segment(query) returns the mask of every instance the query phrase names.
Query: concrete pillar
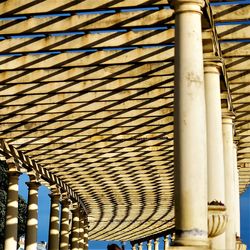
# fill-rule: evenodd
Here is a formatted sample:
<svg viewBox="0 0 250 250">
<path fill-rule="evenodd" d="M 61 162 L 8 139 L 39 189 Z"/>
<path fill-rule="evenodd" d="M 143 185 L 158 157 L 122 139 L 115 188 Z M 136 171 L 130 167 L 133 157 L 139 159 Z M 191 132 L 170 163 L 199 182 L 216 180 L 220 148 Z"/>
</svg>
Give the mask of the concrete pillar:
<svg viewBox="0 0 250 250">
<path fill-rule="evenodd" d="M 84 222 L 84 218 L 85 214 L 84 216 L 83 212 L 80 212 L 80 219 L 79 224 L 80 222 L 79 229 L 79 250 L 84 250 L 84 243 L 85 245 L 84 238 L 84 226 L 85 228 Z"/>
<path fill-rule="evenodd" d="M 140 242 L 139 244 L 139 248 L 137 249 L 142 250 L 143 250 L 143 242 Z"/>
<path fill-rule="evenodd" d="M 132 246 L 132 250 L 137 250 L 137 244 L 135 242 Z"/>
<path fill-rule="evenodd" d="M 4 250 L 12 250 L 17 249 L 17 245 L 18 223 L 18 180 L 20 173 L 20 172 L 16 170 L 14 163 L 9 163 L 7 159 L 7 163 L 9 167 L 9 173 L 8 171 L 9 179 L 9 183 L 7 195 L 7 203 L 6 218 L 5 231 L 5 235 Z"/>
<path fill-rule="evenodd" d="M 225 205 L 225 183 L 224 181 L 225 177 L 224 170 L 223 147 L 222 124 L 222 116 L 220 90 L 220 66 L 218 63 L 206 62 L 204 67 L 205 79 L 205 86 L 206 108 L 207 137 L 207 159 L 208 167 L 207 165 L 208 173 L 208 203 L 215 201 L 221 202 Z M 212 249 L 225 250 L 225 234 L 223 234 L 211 239 L 211 243 Z"/>
<path fill-rule="evenodd" d="M 168 250 L 170 245 L 169 246 L 169 241 L 168 236 L 167 234 L 164 238 L 164 250 Z"/>
<path fill-rule="evenodd" d="M 157 239 L 154 239 L 154 250 L 159 250 L 159 238 L 155 238 Z"/>
<path fill-rule="evenodd" d="M 79 215 L 80 211 L 79 208 L 74 208 L 74 210 L 72 212 L 73 216 L 72 219 L 72 235 L 71 250 L 78 250 L 79 248 Z"/>
<path fill-rule="evenodd" d="M 49 237 L 49 241 L 48 248 L 50 250 L 58 250 L 59 248 L 59 206 L 60 194 L 53 194 L 53 192 L 50 196 L 51 197 L 51 201 L 50 220 Z"/>
<path fill-rule="evenodd" d="M 202 39 L 201 16 L 202 12 L 201 9 L 204 4 L 204 0 L 176 0 L 172 1 L 175 11 L 175 83 L 174 106 L 175 111 L 174 118 L 174 131 L 175 135 L 174 140 L 175 190 L 175 214 L 176 236 L 174 245 L 179 246 L 208 246 L 207 233 L 207 164 L 206 123 L 205 97 L 204 82 L 203 56 Z"/>
<path fill-rule="evenodd" d="M 237 145 L 235 142 L 233 145 L 234 164 L 234 178 L 235 196 L 235 231 L 237 236 L 240 237 L 240 203 L 239 186 L 239 172 L 237 164 Z"/>
<path fill-rule="evenodd" d="M 28 250 L 37 250 L 37 239 L 38 219 L 38 189 L 40 185 L 40 183 L 36 181 L 31 181 L 26 183 L 29 189 L 28 194 L 28 202 L 27 219 L 26 230 L 25 245 L 25 249 Z"/>
<path fill-rule="evenodd" d="M 60 235 L 60 250 L 68 250 L 69 248 L 69 231 L 70 233 L 69 224 L 69 209 L 70 201 L 67 199 L 69 198 L 66 198 L 62 200 L 61 205 L 61 218 Z"/>
<path fill-rule="evenodd" d="M 147 250 L 152 250 L 152 240 L 148 240 L 147 243 Z"/>
<path fill-rule="evenodd" d="M 88 250 L 88 233 L 89 235 L 88 230 L 89 232 L 88 223 L 88 218 L 86 214 L 84 217 L 84 248 L 85 246 L 84 250 Z"/>
<path fill-rule="evenodd" d="M 225 112 L 224 114 L 223 112 L 223 139 L 224 151 L 223 149 L 224 154 L 225 176 L 225 203 L 227 210 L 228 220 L 225 233 L 226 237 L 226 250 L 234 250 L 236 245 L 235 228 L 235 223 L 234 219 L 235 215 L 235 208 L 234 201 L 235 203 L 234 192 L 234 167 L 233 144 L 233 116 L 229 112 Z"/>
</svg>

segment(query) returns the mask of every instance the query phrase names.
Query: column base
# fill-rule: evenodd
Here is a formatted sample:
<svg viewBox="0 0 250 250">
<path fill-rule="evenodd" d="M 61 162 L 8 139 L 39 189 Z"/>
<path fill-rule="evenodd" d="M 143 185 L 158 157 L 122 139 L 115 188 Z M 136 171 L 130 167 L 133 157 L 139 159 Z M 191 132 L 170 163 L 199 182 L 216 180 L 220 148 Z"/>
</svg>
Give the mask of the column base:
<svg viewBox="0 0 250 250">
<path fill-rule="evenodd" d="M 173 246 L 179 247 L 177 246 L 190 247 L 199 247 L 207 249 L 209 248 L 209 241 L 204 239 L 196 239 L 180 238 L 176 238 L 173 243 Z"/>
</svg>

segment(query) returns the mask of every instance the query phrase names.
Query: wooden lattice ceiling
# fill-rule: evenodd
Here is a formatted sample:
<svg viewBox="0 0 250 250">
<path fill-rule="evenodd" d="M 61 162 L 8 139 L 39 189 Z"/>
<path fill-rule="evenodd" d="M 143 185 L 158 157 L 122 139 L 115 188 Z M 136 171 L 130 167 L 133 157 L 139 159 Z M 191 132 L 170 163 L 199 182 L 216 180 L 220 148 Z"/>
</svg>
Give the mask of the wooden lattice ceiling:
<svg viewBox="0 0 250 250">
<path fill-rule="evenodd" d="M 1 116 L 0 136 L 10 145 L 31 158 L 43 169 L 68 185 L 82 199 L 89 213 L 91 239 L 108 239 L 133 240 L 166 231 L 174 226 L 173 202 L 173 131 L 174 15 L 166 0 L 94 0 L 77 1 L 71 0 L 57 1 L 41 0 L 33 1 L 29 0 L 15 1 L 7 0 L 0 3 L 0 70 L 1 89 L 0 94 Z M 225 88 L 229 86 L 226 97 L 236 114 L 236 130 L 239 141 L 238 159 L 240 168 L 240 189 L 242 193 L 250 181 L 250 173 L 249 86 L 250 52 L 249 48 L 250 30 L 249 22 L 250 12 L 249 1 L 239 1 L 224 5 L 227 1 L 222 4 L 206 5 L 204 21 L 204 53 L 222 58 L 225 68 L 224 82 Z"/>
</svg>

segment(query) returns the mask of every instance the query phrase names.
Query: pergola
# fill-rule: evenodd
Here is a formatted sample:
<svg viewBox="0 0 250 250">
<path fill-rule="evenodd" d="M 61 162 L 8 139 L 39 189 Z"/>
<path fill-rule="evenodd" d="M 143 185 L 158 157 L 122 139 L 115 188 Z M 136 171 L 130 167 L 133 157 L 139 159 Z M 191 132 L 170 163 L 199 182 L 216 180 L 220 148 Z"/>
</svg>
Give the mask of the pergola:
<svg viewBox="0 0 250 250">
<path fill-rule="evenodd" d="M 39 182 L 58 192 L 64 197 L 78 203 L 88 217 L 89 229 L 89 239 L 102 240 L 115 240 L 139 242 L 145 239 L 154 238 L 174 231 L 175 224 L 174 205 L 174 96 L 175 13 L 173 5 L 180 0 L 169 2 L 165 0 L 85 0 L 81 1 L 69 0 L 60 1 L 38 0 L 5 0 L 0 2 L 0 78 L 1 84 L 0 97 L 1 113 L 0 118 L 1 154 L 6 158 L 12 158 L 20 172 L 27 171 L 39 177 Z M 237 156 L 239 173 L 239 185 L 240 193 L 245 191 L 250 182 L 250 111 L 249 107 L 250 33 L 249 19 L 250 15 L 249 1 L 206 1 L 202 9 L 202 37 L 204 63 L 212 62 L 219 66 L 222 110 L 230 111 L 235 117 L 233 124 L 234 137 L 238 148 Z"/>
</svg>

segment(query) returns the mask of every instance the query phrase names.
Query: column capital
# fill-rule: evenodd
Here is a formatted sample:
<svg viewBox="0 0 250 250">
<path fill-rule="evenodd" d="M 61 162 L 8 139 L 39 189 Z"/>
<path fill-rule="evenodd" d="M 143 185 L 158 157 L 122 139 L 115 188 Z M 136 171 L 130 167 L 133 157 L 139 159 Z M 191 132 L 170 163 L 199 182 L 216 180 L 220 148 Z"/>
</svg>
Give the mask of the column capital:
<svg viewBox="0 0 250 250">
<path fill-rule="evenodd" d="M 214 60 L 205 60 L 204 63 L 204 73 L 216 73 L 218 74 L 222 72 L 222 66 L 223 66 L 222 62 Z"/>
<path fill-rule="evenodd" d="M 61 197 L 62 196 L 58 193 L 52 193 L 50 194 L 49 195 L 49 196 L 51 199 L 52 200 L 55 202 L 59 202 L 59 201 Z"/>
<path fill-rule="evenodd" d="M 234 118 L 235 120 L 235 115 L 232 111 L 226 110 L 222 110 L 222 123 L 225 124 L 233 124 Z"/>
<path fill-rule="evenodd" d="M 30 188 L 28 189 L 33 189 L 38 190 L 38 189 L 40 186 L 41 185 L 40 182 L 36 181 L 32 181 L 24 183 Z"/>
<path fill-rule="evenodd" d="M 203 0 L 170 0 L 170 5 L 175 9 L 175 13 L 190 12 L 197 12 L 201 14 L 202 13 L 202 9 L 205 5 L 205 1 Z"/>
<path fill-rule="evenodd" d="M 9 178 L 18 178 L 22 173 L 15 168 L 11 168 L 8 170 L 8 174 Z"/>
</svg>

